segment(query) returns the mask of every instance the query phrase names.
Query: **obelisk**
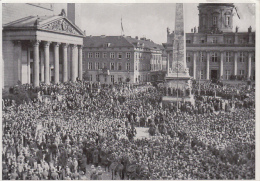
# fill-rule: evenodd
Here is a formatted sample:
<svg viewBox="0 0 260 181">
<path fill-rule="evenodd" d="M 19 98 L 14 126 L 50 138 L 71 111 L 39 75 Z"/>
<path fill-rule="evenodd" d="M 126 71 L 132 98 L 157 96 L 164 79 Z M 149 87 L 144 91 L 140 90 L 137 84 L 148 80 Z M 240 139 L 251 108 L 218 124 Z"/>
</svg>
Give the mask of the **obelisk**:
<svg viewBox="0 0 260 181">
<path fill-rule="evenodd" d="M 175 23 L 174 37 L 173 46 L 173 60 L 171 64 L 169 65 L 172 65 L 171 69 L 169 69 L 168 74 L 169 77 L 189 77 L 188 70 L 186 64 L 186 45 L 184 29 L 184 18 L 183 7 L 183 3 L 176 3 Z"/>
<path fill-rule="evenodd" d="M 174 33 L 173 50 L 172 48 L 173 54 L 173 59 L 171 63 L 170 63 L 168 58 L 168 66 L 167 74 L 165 78 L 165 84 L 164 84 L 166 92 L 162 99 L 165 102 L 173 102 L 186 101 L 190 102 L 194 105 L 194 99 L 192 95 L 191 94 L 191 78 L 189 75 L 189 71 L 186 64 L 186 42 L 184 30 L 184 16 L 183 3 L 176 3 L 175 27 Z"/>
</svg>

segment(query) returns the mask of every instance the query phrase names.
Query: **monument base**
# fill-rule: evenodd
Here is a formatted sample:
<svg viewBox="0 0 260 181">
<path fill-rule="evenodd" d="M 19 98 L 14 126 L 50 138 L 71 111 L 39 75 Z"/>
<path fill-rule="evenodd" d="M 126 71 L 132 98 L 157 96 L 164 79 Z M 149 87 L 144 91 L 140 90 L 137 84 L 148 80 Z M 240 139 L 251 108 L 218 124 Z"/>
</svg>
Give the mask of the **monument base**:
<svg viewBox="0 0 260 181">
<path fill-rule="evenodd" d="M 184 102 L 189 102 L 192 104 L 190 105 L 195 105 L 195 100 L 193 95 L 189 95 L 191 96 L 180 97 L 170 96 L 163 96 L 162 99 L 163 104 L 171 103 Z"/>
<path fill-rule="evenodd" d="M 169 74 L 165 77 L 165 79 L 166 95 L 162 97 L 162 102 L 166 104 L 169 103 L 185 102 L 189 102 L 193 105 L 195 105 L 195 102 L 194 97 L 191 93 L 191 77 L 185 73 L 184 72 L 182 77 L 180 77 L 178 73 L 178 76 L 172 74 L 175 74 L 173 73 Z M 178 95 L 177 97 L 177 93 L 178 91 Z"/>
</svg>

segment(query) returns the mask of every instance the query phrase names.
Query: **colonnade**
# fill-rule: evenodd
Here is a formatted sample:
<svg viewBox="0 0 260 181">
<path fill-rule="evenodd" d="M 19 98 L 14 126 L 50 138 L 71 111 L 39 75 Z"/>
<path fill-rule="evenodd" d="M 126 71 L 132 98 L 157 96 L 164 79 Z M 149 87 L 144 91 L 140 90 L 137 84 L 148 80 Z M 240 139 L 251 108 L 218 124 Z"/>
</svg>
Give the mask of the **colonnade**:
<svg viewBox="0 0 260 181">
<path fill-rule="evenodd" d="M 71 46 L 72 67 L 71 76 L 71 81 L 75 82 L 77 78 L 78 77 L 81 81 L 82 79 L 82 45 L 72 44 L 57 42 L 43 41 L 37 40 L 32 42 L 33 44 L 33 60 L 34 64 L 33 71 L 34 73 L 33 84 L 36 88 L 40 83 L 39 74 L 41 71 L 41 81 L 47 84 L 50 84 L 50 44 L 54 45 L 53 46 L 54 58 L 54 83 L 59 83 L 60 78 L 59 75 L 59 59 L 60 61 L 59 55 L 60 45 L 62 48 L 62 67 L 63 71 L 62 74 L 62 78 L 63 82 L 69 81 L 68 80 L 68 47 Z M 40 43 L 42 43 L 44 48 L 44 62 L 43 66 L 39 67 L 39 49 Z"/>
<path fill-rule="evenodd" d="M 200 61 L 200 57 L 198 56 L 199 52 L 194 51 L 193 58 L 193 75 L 194 79 L 200 78 L 198 77 L 197 76 L 197 60 Z M 252 52 L 248 52 L 247 67 L 247 78 L 249 79 L 251 76 L 252 63 L 251 62 Z M 209 51 L 205 51 L 207 52 L 206 69 L 206 79 L 209 80 L 210 78 L 210 57 L 211 52 Z M 220 54 L 221 54 L 220 59 L 219 68 L 220 74 L 219 74 L 221 78 L 223 76 L 224 66 L 224 51 L 221 51 Z M 234 65 L 234 70 L 233 75 L 237 75 L 238 70 L 237 69 L 238 55 L 238 51 L 234 51 L 234 62 L 233 67 Z"/>
</svg>

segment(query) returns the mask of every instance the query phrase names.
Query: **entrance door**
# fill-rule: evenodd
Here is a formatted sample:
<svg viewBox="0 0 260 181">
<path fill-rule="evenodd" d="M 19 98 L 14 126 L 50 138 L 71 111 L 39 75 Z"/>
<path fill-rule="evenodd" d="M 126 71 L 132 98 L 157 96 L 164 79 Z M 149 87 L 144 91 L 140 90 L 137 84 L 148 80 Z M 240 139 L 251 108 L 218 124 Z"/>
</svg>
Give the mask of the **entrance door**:
<svg viewBox="0 0 260 181">
<path fill-rule="evenodd" d="M 218 78 L 218 70 L 211 70 L 211 79 L 213 80 L 217 80 Z"/>
</svg>

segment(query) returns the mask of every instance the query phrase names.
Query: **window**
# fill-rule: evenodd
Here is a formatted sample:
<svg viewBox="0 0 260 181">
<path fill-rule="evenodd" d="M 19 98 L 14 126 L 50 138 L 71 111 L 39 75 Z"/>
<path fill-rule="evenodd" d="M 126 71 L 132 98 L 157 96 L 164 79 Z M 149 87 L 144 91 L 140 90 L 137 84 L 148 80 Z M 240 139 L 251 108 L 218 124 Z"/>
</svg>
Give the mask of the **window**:
<svg viewBox="0 0 260 181">
<path fill-rule="evenodd" d="M 217 53 L 215 52 L 213 53 L 212 54 L 212 62 L 217 62 Z"/>
<path fill-rule="evenodd" d="M 138 65 L 136 64 L 135 68 L 136 67 L 135 71 L 136 70 L 138 70 Z"/>
<path fill-rule="evenodd" d="M 205 43 L 205 40 L 203 39 L 201 39 L 201 43 Z"/>
<path fill-rule="evenodd" d="M 191 40 L 186 40 L 186 43 L 190 44 L 191 42 Z"/>
<path fill-rule="evenodd" d="M 107 77 L 108 76 L 104 75 L 104 82 L 107 82 Z"/>
<path fill-rule="evenodd" d="M 129 72 L 130 68 L 130 63 L 125 64 L 127 65 L 126 68 Z"/>
<path fill-rule="evenodd" d="M 228 15 L 226 18 L 226 25 L 227 27 L 230 23 L 230 17 Z"/>
<path fill-rule="evenodd" d="M 226 41 L 226 43 L 231 44 L 232 42 L 232 38 L 227 38 Z"/>
<path fill-rule="evenodd" d="M 100 58 L 100 53 L 98 52 L 95 53 L 95 58 Z"/>
<path fill-rule="evenodd" d="M 100 69 L 100 64 L 101 63 L 97 62 L 95 64 L 95 69 L 98 70 Z"/>
<path fill-rule="evenodd" d="M 204 60 L 204 56 L 203 52 L 200 52 L 200 61 L 203 62 Z"/>
<path fill-rule="evenodd" d="M 186 62 L 190 62 L 191 61 L 190 58 L 191 60 L 190 54 L 191 53 L 187 53 L 186 58 Z"/>
<path fill-rule="evenodd" d="M 217 43 L 217 37 L 213 37 L 213 39 L 212 43 Z"/>
<path fill-rule="evenodd" d="M 114 83 L 114 75 L 111 75 L 111 82 Z"/>
<path fill-rule="evenodd" d="M 126 58 L 131 58 L 131 53 L 129 52 L 126 53 Z"/>
<path fill-rule="evenodd" d="M 89 79 L 90 77 L 90 81 L 92 81 L 92 75 L 91 73 Z"/>
<path fill-rule="evenodd" d="M 85 52 L 82 53 L 82 57 L 84 60 L 85 56 Z"/>
<path fill-rule="evenodd" d="M 244 75 L 245 70 L 244 72 L 244 70 L 239 70 L 239 74 L 242 75 Z"/>
<path fill-rule="evenodd" d="M 92 70 L 93 66 L 92 68 L 92 62 L 89 62 L 88 65 L 88 69 L 91 70 Z"/>
<path fill-rule="evenodd" d="M 106 63 L 104 61 L 102 69 L 103 67 L 104 69 L 107 68 Z"/>
<path fill-rule="evenodd" d="M 204 71 L 202 70 L 200 70 L 200 79 L 203 79 L 204 77 Z"/>
<path fill-rule="evenodd" d="M 118 59 L 122 59 L 122 53 L 118 53 Z"/>
<path fill-rule="evenodd" d="M 206 19 L 204 15 L 202 18 L 202 25 L 205 26 L 206 24 Z"/>
<path fill-rule="evenodd" d="M 112 61 L 110 64 L 110 69 L 113 70 L 115 69 L 114 64 Z"/>
<path fill-rule="evenodd" d="M 230 74 L 231 76 L 231 71 L 229 70 L 224 71 L 226 72 L 226 80 L 229 80 Z"/>
<path fill-rule="evenodd" d="M 107 58 L 107 52 L 104 52 L 103 54 L 103 58 Z"/>
<path fill-rule="evenodd" d="M 231 62 L 231 52 L 226 52 L 226 62 Z"/>
<path fill-rule="evenodd" d="M 99 76 L 97 73 L 96 77 L 96 81 L 99 82 L 100 81 Z"/>
<path fill-rule="evenodd" d="M 213 16 L 213 25 L 216 25 L 217 23 L 217 17 L 215 16 Z"/>
<path fill-rule="evenodd" d="M 240 62 L 244 62 L 245 61 L 245 57 L 244 52 L 240 52 Z"/>
<path fill-rule="evenodd" d="M 121 63 L 118 63 L 118 70 L 122 70 L 122 66 Z"/>
<path fill-rule="evenodd" d="M 255 61 L 255 54 L 252 54 L 251 59 L 254 63 Z"/>
<path fill-rule="evenodd" d="M 122 82 L 122 77 L 120 76 L 118 76 L 118 82 Z"/>
<path fill-rule="evenodd" d="M 93 53 L 91 52 L 88 53 L 88 58 L 93 58 Z"/>
<path fill-rule="evenodd" d="M 111 54 L 110 52 L 110 57 L 111 59 L 115 58 L 115 53 L 113 51 Z"/>
</svg>

